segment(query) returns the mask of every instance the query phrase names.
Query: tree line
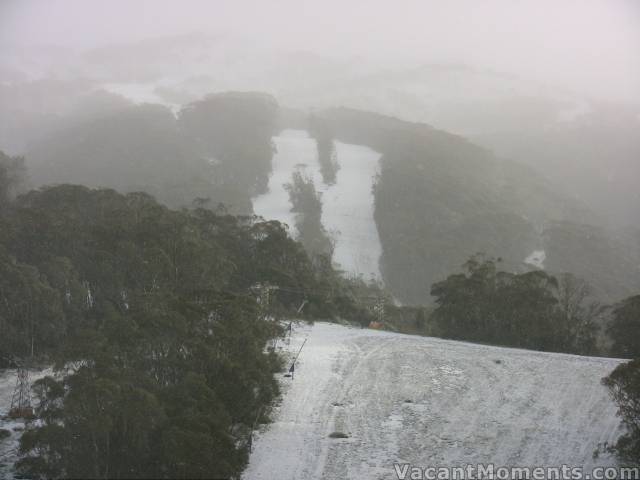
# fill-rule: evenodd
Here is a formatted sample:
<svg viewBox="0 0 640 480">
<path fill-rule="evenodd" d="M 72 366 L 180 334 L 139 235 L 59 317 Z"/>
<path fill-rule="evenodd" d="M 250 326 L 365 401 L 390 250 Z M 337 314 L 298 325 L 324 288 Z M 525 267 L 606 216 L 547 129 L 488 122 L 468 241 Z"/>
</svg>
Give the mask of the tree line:
<svg viewBox="0 0 640 480">
<path fill-rule="evenodd" d="M 432 315 L 432 321 L 442 337 L 522 348 L 591 355 L 596 353 L 596 316 L 601 308 L 597 303 L 589 303 L 587 287 L 572 275 L 564 275 L 557 278 L 541 269 L 519 274 L 499 270 L 499 261 L 476 254 L 465 263 L 463 273 L 451 275 L 446 279 L 432 285 L 431 292 L 435 299 L 436 307 Z"/>
<path fill-rule="evenodd" d="M 618 414 L 621 418 L 626 430 L 614 445 L 606 446 L 607 450 L 616 454 L 624 464 L 631 466 L 640 466 L 640 295 L 636 295 L 625 300 L 616 306 L 614 312 L 614 320 L 610 328 L 611 335 L 613 339 L 613 351 L 624 358 L 634 358 L 630 362 L 621 364 L 607 377 L 602 382 L 609 390 L 618 407 Z"/>
<path fill-rule="evenodd" d="M 446 338 L 539 350 L 591 355 L 608 355 L 632 360 L 619 366 L 602 381 L 609 390 L 618 407 L 618 412 L 626 431 L 614 445 L 605 445 L 604 450 L 615 453 L 624 465 L 635 466 L 640 465 L 640 294 L 630 297 L 614 305 L 604 306 L 594 300 L 586 283 L 570 274 L 555 276 L 539 270 L 518 274 L 499 270 L 499 261 L 476 254 L 465 263 L 463 273 L 452 275 L 432 286 L 431 293 L 435 298 L 436 306 L 430 318 L 434 332 Z M 604 334 L 608 338 L 607 347 L 598 346 L 597 333 Z"/>
<path fill-rule="evenodd" d="M 250 288 L 257 283 L 271 283 L 283 287 L 274 299 L 276 311 L 294 312 L 303 300 L 307 300 L 306 313 L 315 318 L 366 317 L 366 309 L 355 301 L 354 286 L 341 279 L 328 262 L 312 262 L 302 246 L 290 238 L 281 224 L 248 217 L 237 217 L 203 208 L 172 210 L 145 193 L 120 194 L 113 190 L 67 185 L 41 188 L 15 197 L 7 170 L 19 172 L 20 160 L 4 156 L 0 166 L 0 359 L 7 364 L 28 358 L 54 364 L 57 375 L 45 378 L 35 384 L 40 422 L 23 433 L 18 471 L 34 477 L 119 478 L 237 478 L 247 460 L 250 432 L 254 425 L 268 420 L 269 406 L 279 391 L 273 375 L 281 368 L 279 357 L 265 348 L 268 341 L 281 333 L 280 328 L 260 306 Z"/>
<path fill-rule="evenodd" d="M 238 476 L 247 459 L 247 442 L 253 424 L 267 419 L 268 407 L 278 392 L 272 375 L 280 368 L 278 357 L 265 351 L 267 341 L 280 333 L 277 324 L 268 320 L 249 289 L 253 284 L 268 282 L 283 287 L 275 299 L 275 310 L 292 313 L 306 299 L 305 314 L 311 318 L 349 318 L 367 325 L 376 313 L 357 298 L 383 296 L 381 288 L 341 278 L 325 255 L 309 256 L 301 244 L 290 239 L 281 224 L 211 211 L 201 201 L 191 209 L 171 210 L 146 193 L 120 194 L 112 190 L 66 185 L 47 187 L 18 196 L 25 177 L 24 160 L 0 155 L 0 362 L 29 357 L 55 363 L 59 376 L 46 378 L 36 384 L 41 424 L 23 435 L 19 468 L 26 474 L 47 477 L 177 477 Z M 540 270 L 517 274 L 499 270 L 500 261 L 478 255 L 470 258 L 463 271 L 431 286 L 436 308 L 429 312 L 421 307 L 386 307 L 391 321 L 413 332 L 425 331 L 448 338 L 533 349 L 638 358 L 640 341 L 640 295 L 613 306 L 602 306 L 593 300 L 588 284 L 569 274 L 554 276 Z M 618 403 L 629 433 L 610 448 L 626 460 L 639 458 L 638 360 L 620 367 L 604 381 Z M 611 344 L 605 352 L 597 342 L 602 316 L 611 318 L 606 332 Z"/>
</svg>

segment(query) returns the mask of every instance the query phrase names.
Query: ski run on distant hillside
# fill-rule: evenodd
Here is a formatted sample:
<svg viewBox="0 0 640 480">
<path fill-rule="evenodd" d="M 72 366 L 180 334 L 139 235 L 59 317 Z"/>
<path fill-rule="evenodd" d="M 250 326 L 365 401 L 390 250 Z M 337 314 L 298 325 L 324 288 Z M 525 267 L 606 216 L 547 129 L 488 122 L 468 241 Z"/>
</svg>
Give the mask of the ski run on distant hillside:
<svg viewBox="0 0 640 480">
<path fill-rule="evenodd" d="M 253 199 L 254 213 L 267 219 L 274 219 L 287 224 L 292 235 L 296 237 L 295 217 L 285 185 L 291 182 L 294 171 L 299 170 L 308 178 L 312 179 L 316 189 L 321 195 L 323 207 L 322 224 L 335 243 L 333 261 L 349 275 L 360 275 L 366 280 L 381 280 L 379 261 L 382 249 L 373 215 L 373 183 L 379 168 L 380 154 L 367 147 L 335 142 L 335 153 L 339 167 L 335 185 L 324 185 L 320 171 L 316 142 L 304 130 L 285 130 L 273 139 L 277 150 L 273 160 L 273 171 L 269 179 L 268 192 Z"/>
</svg>

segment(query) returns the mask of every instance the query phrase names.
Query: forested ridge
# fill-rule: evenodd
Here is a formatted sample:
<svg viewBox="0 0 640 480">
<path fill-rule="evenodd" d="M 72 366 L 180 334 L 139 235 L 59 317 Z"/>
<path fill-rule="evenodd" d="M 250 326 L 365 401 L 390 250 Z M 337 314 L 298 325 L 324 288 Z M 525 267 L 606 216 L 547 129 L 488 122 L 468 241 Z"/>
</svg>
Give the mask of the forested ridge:
<svg viewBox="0 0 640 480">
<path fill-rule="evenodd" d="M 258 283 L 276 284 L 284 288 L 274 299 L 274 309 L 280 312 L 295 311 L 304 298 L 307 302 L 306 312 L 314 318 L 367 317 L 367 312 L 354 302 L 349 286 L 327 265 L 314 265 L 300 244 L 290 239 L 279 222 L 259 222 L 254 218 L 217 214 L 208 209 L 171 210 L 144 193 L 119 194 L 113 190 L 64 185 L 31 191 L 10 202 L 5 199 L 0 224 L 0 355 L 5 363 L 31 358 L 37 362 L 53 362 L 59 375 L 36 382 L 35 390 L 40 401 L 37 413 L 43 422 L 23 435 L 19 469 L 26 474 L 48 477 L 130 478 L 135 477 L 236 477 L 246 461 L 251 427 L 268 419 L 268 407 L 279 391 L 273 375 L 280 367 L 280 358 L 264 349 L 267 341 L 280 333 L 278 325 L 261 307 L 249 287 Z"/>
<path fill-rule="evenodd" d="M 380 170 L 374 190 L 376 223 L 383 250 L 380 264 L 385 283 L 393 295 L 404 303 L 413 304 L 432 303 L 426 287 L 455 272 L 475 252 L 503 258 L 503 268 L 521 273 L 528 269 L 523 260 L 534 250 L 544 250 L 546 254 L 545 270 L 554 274 L 570 272 L 589 282 L 598 298 L 605 302 L 617 302 L 640 290 L 640 245 L 637 233 L 605 229 L 599 218 L 578 198 L 567 195 L 534 169 L 500 157 L 460 136 L 436 129 L 427 124 L 410 122 L 379 114 L 345 108 L 333 108 L 313 113 L 310 123 L 312 130 L 332 139 L 367 146 L 381 153 Z"/>
<path fill-rule="evenodd" d="M 491 465 L 495 477 L 519 477 L 541 465 L 549 478 L 560 467 L 623 478 L 640 471 L 640 2 L 526 0 L 362 2 L 280 0 L 277 4 L 260 1 L 0 0 L 0 480 L 120 479 L 330 480 L 399 477 L 447 476 L 464 466 Z"/>
<path fill-rule="evenodd" d="M 0 362 L 11 367 L 28 359 L 41 365 L 54 363 L 58 375 L 36 382 L 39 423 L 22 437 L 20 471 L 28 475 L 48 477 L 237 477 L 246 463 L 251 432 L 256 423 L 268 421 L 269 408 L 279 391 L 273 375 L 282 367 L 278 356 L 265 350 L 266 343 L 281 333 L 275 318 L 295 314 L 304 301 L 303 316 L 312 319 L 344 319 L 364 325 L 384 317 L 384 328 L 469 341 L 540 350 L 637 358 L 637 296 L 620 302 L 602 303 L 602 292 L 620 298 L 634 292 L 636 250 L 626 247 L 633 239 L 614 239 L 600 227 L 566 220 L 589 221 L 589 213 L 562 197 L 545 197 L 547 185 L 535 176 L 524 181 L 520 171 L 461 138 L 428 127 L 362 112 L 333 110 L 302 121 L 316 140 L 324 184 L 336 180 L 335 140 L 368 145 L 384 153 L 374 190 L 376 223 L 384 249 L 381 263 L 388 291 L 377 285 L 343 278 L 331 265 L 332 240 L 321 224 L 322 200 L 311 180 L 298 171 L 287 186 L 301 236 L 294 242 L 280 223 L 250 216 L 251 197 L 265 190 L 274 151 L 271 137 L 284 126 L 271 96 L 236 93 L 210 96 L 183 109 L 177 119 L 158 106 L 127 107 L 117 113 L 74 128 L 40 148 L 34 170 L 47 181 L 74 179 L 89 186 L 63 184 L 26 191 L 27 173 L 23 158 L 0 156 Z M 634 370 L 629 366 L 607 382 L 621 405 L 635 394 Z M 543 241 L 550 269 L 523 268 L 521 259 Z M 258 284 L 279 285 L 268 316 L 252 288 Z M 631 458 L 637 449 L 633 427 L 617 449 L 622 457 Z M 128 194 L 107 188 L 90 188 L 104 181 Z M 595 288 L 567 271 L 598 281 Z M 404 306 L 394 305 L 394 298 L 413 300 Z M 549 206 L 559 199 L 565 201 L 556 212 Z M 483 250 L 486 256 L 468 256 Z"/>
<path fill-rule="evenodd" d="M 222 203 L 229 212 L 246 215 L 252 212 L 251 197 L 266 189 L 273 151 L 271 139 L 277 128 L 277 102 L 267 94 L 230 92 L 209 95 L 182 108 L 176 116 L 165 106 L 153 104 L 121 105 L 117 96 L 106 96 L 105 102 L 110 108 L 104 107 L 89 118 L 63 124 L 57 132 L 31 144 L 25 152 L 33 184 L 38 185 L 69 183 L 98 187 L 114 188 L 121 192 L 144 191 L 173 208 L 189 207 L 194 198 L 206 198 L 214 208 Z"/>
<path fill-rule="evenodd" d="M 501 269 L 501 261 L 476 255 L 466 261 L 464 273 L 456 274 L 432 285 L 431 292 L 436 299 L 436 307 L 432 315 L 433 328 L 442 337 L 538 350 L 593 355 L 607 352 L 599 350 L 596 344 L 600 318 L 607 309 L 594 300 L 586 283 L 569 274 L 564 274 L 557 278 L 541 270 L 518 274 L 511 273 Z"/>
<path fill-rule="evenodd" d="M 633 294 L 640 288 L 640 275 L 636 266 L 640 261 L 640 245 L 637 233 L 610 231 L 601 226 L 600 219 L 579 200 L 564 193 L 533 168 L 500 158 L 463 138 L 420 123 L 414 123 L 373 113 L 343 108 L 315 111 L 311 114 L 282 107 L 269 95 L 253 92 L 231 92 L 208 95 L 179 109 L 175 115 L 162 105 L 122 105 L 122 98 L 105 96 L 102 107 L 86 118 L 65 122 L 54 133 L 30 145 L 25 154 L 33 184 L 70 183 L 117 189 L 123 192 L 144 191 L 173 208 L 189 207 L 194 198 L 202 199 L 210 209 L 222 204 L 229 213 L 247 215 L 252 213 L 252 199 L 265 191 L 271 171 L 274 148 L 273 137 L 284 128 L 306 129 L 316 143 L 323 184 L 335 182 L 342 160 L 336 157 L 335 141 L 365 145 L 381 153 L 380 171 L 374 190 L 376 224 L 383 252 L 379 265 L 385 284 L 395 298 L 406 304 L 430 304 L 429 286 L 456 271 L 469 256 L 479 251 L 502 259 L 511 270 L 523 270 L 525 258 L 535 250 L 546 251 L 545 269 L 551 273 L 571 272 L 588 281 L 603 301 L 614 302 Z M 330 252 L 326 237 L 307 243 L 313 251 Z M 315 206 L 309 216 L 318 215 Z M 300 215 L 300 222 L 310 222 Z M 317 234 L 317 226 L 309 230 Z"/>
</svg>

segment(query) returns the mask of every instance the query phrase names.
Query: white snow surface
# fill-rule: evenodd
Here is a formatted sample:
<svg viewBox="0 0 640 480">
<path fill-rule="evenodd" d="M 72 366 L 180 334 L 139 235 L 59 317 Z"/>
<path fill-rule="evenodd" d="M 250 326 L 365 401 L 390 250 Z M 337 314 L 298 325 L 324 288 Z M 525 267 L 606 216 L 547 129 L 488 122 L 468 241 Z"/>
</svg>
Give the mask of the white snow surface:
<svg viewBox="0 0 640 480">
<path fill-rule="evenodd" d="M 546 259 L 546 252 L 543 250 L 534 250 L 524 261 L 524 263 L 531 265 L 539 269 L 544 269 L 544 263 Z"/>
<path fill-rule="evenodd" d="M 502 348 L 320 323 L 297 326 L 288 350 L 295 353 L 304 339 L 308 339 L 296 366 L 295 379 L 281 378 L 284 397 L 273 413 L 274 422 L 257 433 L 244 479 L 397 479 L 393 463 L 409 463 L 415 466 L 463 466 L 491 462 L 499 466 L 560 466 L 564 464 L 587 467 L 616 465 L 613 458 L 601 455 L 595 460 L 592 455 L 600 442 L 613 442 L 622 433 L 615 405 L 600 382 L 621 361 L 613 359 L 585 357 Z M 345 439 L 329 439 L 331 432 L 343 432 L 350 436 Z"/>
<path fill-rule="evenodd" d="M 272 173 L 269 179 L 267 192 L 252 199 L 254 212 L 257 216 L 261 216 L 268 220 L 277 220 L 288 225 L 290 234 L 294 239 L 297 235 L 297 230 L 295 224 L 295 214 L 291 211 L 292 205 L 285 185 L 292 182 L 292 176 L 295 170 L 303 165 L 317 164 L 317 151 L 315 141 L 309 137 L 306 131 L 300 130 L 284 130 L 280 135 L 272 138 L 277 150 L 272 161 Z"/>
<path fill-rule="evenodd" d="M 337 173 L 335 185 L 329 185 L 323 195 L 323 203 L 322 222 L 325 229 L 332 234 L 335 244 L 333 261 L 351 275 L 361 275 L 366 280 L 381 281 L 379 262 L 382 250 L 378 232 L 374 217 L 374 204 L 373 187 L 379 168 L 380 153 L 364 146 L 335 142 L 336 156 L 340 168 Z"/>
<path fill-rule="evenodd" d="M 283 185 L 291 182 L 294 171 L 298 170 L 314 181 L 316 191 L 320 194 L 323 206 L 321 221 L 323 226 L 332 238 L 335 245 L 333 260 L 335 265 L 350 275 L 361 276 L 366 280 L 381 281 L 379 262 L 382 249 L 374 217 L 373 185 L 379 169 L 379 160 L 381 155 L 368 147 L 335 142 L 337 161 L 340 165 L 334 185 L 324 185 L 321 175 L 316 142 L 306 131 L 290 129 L 273 138 L 277 150 L 272 163 L 272 172 L 268 185 L 268 192 L 253 199 L 254 213 L 267 219 L 275 219 L 287 224 L 292 237 L 296 238 L 295 218 L 289 196 Z"/>
</svg>

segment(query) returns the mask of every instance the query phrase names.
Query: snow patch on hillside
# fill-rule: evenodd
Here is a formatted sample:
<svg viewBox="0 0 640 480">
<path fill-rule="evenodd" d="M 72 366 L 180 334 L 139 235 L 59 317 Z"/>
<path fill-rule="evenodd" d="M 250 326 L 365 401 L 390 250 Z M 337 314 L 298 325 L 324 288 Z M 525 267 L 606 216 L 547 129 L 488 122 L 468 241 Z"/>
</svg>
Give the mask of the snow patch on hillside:
<svg viewBox="0 0 640 480">
<path fill-rule="evenodd" d="M 535 267 L 539 269 L 544 269 L 544 263 L 546 259 L 546 252 L 543 250 L 534 250 L 529 256 L 525 258 L 524 263 Z"/>
<path fill-rule="evenodd" d="M 379 170 L 379 161 L 381 154 L 365 146 L 335 142 L 336 156 L 339 166 L 335 184 L 327 187 L 323 195 L 323 205 L 322 222 L 325 229 L 332 234 L 335 242 L 333 261 L 347 272 L 354 275 L 361 275 L 366 280 L 381 281 L 379 262 L 382 250 L 377 228 L 374 218 L 374 205 L 373 186 Z"/>
<path fill-rule="evenodd" d="M 296 239 L 298 233 L 295 226 L 296 215 L 291 211 L 292 206 L 285 185 L 291 182 L 294 171 L 298 170 L 313 181 L 323 203 L 321 222 L 335 243 L 333 260 L 335 265 L 350 275 L 361 276 L 366 280 L 381 281 L 379 262 L 382 250 L 376 224 L 373 217 L 374 209 L 373 186 L 379 167 L 380 154 L 367 147 L 335 142 L 337 160 L 340 166 L 334 185 L 323 184 L 315 140 L 302 130 L 285 130 L 273 139 L 277 149 L 272 162 L 272 173 L 269 179 L 267 193 L 253 198 L 254 213 L 267 219 L 274 219 L 289 225 L 291 236 Z"/>
<path fill-rule="evenodd" d="M 615 441 L 622 431 L 615 405 L 599 381 L 619 364 L 619 360 L 537 352 L 480 345 L 319 323 L 312 326 L 302 325 L 296 329 L 289 348 L 294 353 L 308 339 L 296 366 L 295 380 L 281 378 L 284 392 L 282 402 L 274 411 L 274 422 L 258 433 L 244 479 L 347 479 L 354 478 L 397 479 L 392 464 L 406 462 L 418 466 L 462 466 L 488 462 L 506 466 L 609 466 L 616 465 L 615 459 L 605 455 L 594 460 L 593 453 L 599 443 Z M 332 432 L 346 433 L 348 438 L 329 438 Z"/>
<path fill-rule="evenodd" d="M 295 215 L 291 210 L 292 206 L 288 192 L 284 185 L 291 183 L 293 172 L 303 164 L 317 164 L 317 152 L 315 140 L 311 139 L 305 130 L 283 130 L 278 136 L 272 137 L 277 150 L 272 161 L 272 173 L 269 179 L 267 192 L 252 199 L 255 214 L 263 217 L 267 220 L 277 220 L 288 225 L 290 234 L 293 238 L 297 238 L 297 230 L 295 224 Z"/>
</svg>

